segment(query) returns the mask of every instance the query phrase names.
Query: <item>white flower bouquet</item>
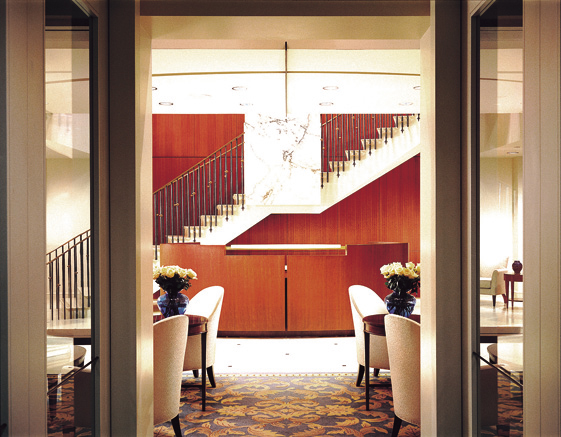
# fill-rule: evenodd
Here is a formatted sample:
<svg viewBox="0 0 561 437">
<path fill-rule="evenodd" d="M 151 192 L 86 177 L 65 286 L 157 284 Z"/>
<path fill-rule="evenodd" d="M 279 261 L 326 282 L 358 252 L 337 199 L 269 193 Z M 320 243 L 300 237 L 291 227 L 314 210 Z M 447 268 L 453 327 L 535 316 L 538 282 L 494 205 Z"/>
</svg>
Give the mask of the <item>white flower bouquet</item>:
<svg viewBox="0 0 561 437">
<path fill-rule="evenodd" d="M 380 270 L 386 280 L 385 285 L 391 290 L 400 294 L 407 292 L 413 294 L 417 293 L 420 287 L 420 275 L 421 269 L 420 264 L 415 265 L 415 263 L 411 262 L 406 263 L 405 268 L 400 262 L 396 262 L 382 266 Z"/>
<path fill-rule="evenodd" d="M 197 280 L 197 275 L 192 269 L 185 269 L 176 265 L 174 266 L 162 266 L 154 269 L 153 274 L 153 278 L 158 285 L 167 293 L 178 293 L 182 290 L 187 290 L 191 285 L 191 280 Z"/>
</svg>

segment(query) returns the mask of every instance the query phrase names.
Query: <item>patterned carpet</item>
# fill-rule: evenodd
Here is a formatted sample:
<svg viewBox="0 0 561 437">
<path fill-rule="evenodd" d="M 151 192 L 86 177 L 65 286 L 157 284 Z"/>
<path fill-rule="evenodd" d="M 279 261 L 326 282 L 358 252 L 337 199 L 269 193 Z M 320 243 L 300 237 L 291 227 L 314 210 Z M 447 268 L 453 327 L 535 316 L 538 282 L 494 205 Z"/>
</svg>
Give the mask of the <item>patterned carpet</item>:
<svg viewBox="0 0 561 437">
<path fill-rule="evenodd" d="M 393 417 L 390 387 L 381 387 L 372 392 L 371 411 L 366 411 L 364 401 L 364 388 L 358 388 L 354 385 L 356 376 L 352 374 L 312 375 L 257 375 L 253 376 L 223 375 L 217 378 L 217 388 L 208 390 L 206 412 L 201 411 L 201 396 L 199 388 L 193 386 L 197 382 L 191 378 L 185 378 L 182 389 L 181 420 L 184 435 L 201 436 L 215 436 L 228 434 L 265 436 L 269 437 L 284 436 L 302 437 L 339 434 L 359 436 L 392 434 Z M 155 436 L 173 436 L 170 424 L 155 428 Z M 418 428 L 408 424 L 399 435 L 408 436 L 421 435 Z M 380 378 L 377 382 L 389 382 L 388 378 Z"/>
<path fill-rule="evenodd" d="M 183 378 L 180 418 L 183 436 L 201 436 L 246 435 L 270 437 L 283 436 L 303 437 L 328 435 L 381 436 L 391 435 L 393 416 L 391 388 L 382 386 L 371 388 L 370 411 L 366 411 L 364 403 L 364 386 L 358 388 L 354 386 L 355 374 L 216 375 L 217 388 L 207 387 L 206 411 L 201 411 L 200 379 L 194 379 L 191 373 L 185 373 Z M 498 431 L 493 427 L 482 430 L 482 435 L 499 435 L 522 436 L 522 405 L 520 391 L 501 377 L 500 386 L 500 406 Z M 49 423 L 49 436 L 83 436 L 90 435 L 89 429 L 72 428 L 72 388 L 71 383 L 63 387 L 57 398 L 57 413 Z M 419 427 L 403 423 L 399 436 L 403 437 L 420 436 Z M 174 436 L 170 422 L 154 427 L 154 436 Z M 385 376 L 374 380 L 376 384 L 389 382 L 389 378 Z"/>
</svg>

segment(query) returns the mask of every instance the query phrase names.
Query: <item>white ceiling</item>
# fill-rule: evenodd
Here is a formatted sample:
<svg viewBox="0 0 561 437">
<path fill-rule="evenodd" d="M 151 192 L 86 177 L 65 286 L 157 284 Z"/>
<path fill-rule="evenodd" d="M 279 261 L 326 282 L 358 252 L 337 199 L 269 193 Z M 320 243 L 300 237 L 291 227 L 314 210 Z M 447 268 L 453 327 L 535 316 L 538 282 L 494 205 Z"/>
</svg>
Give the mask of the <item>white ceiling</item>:
<svg viewBox="0 0 561 437">
<path fill-rule="evenodd" d="M 389 50 L 315 50 L 297 49 L 281 50 L 223 49 L 219 50 L 203 49 L 154 49 L 153 54 L 153 112 L 158 114 L 167 113 L 260 113 L 283 114 L 288 106 L 288 113 L 389 113 L 420 112 L 420 61 L 418 49 Z M 160 102 L 171 102 L 174 106 L 161 106 Z"/>
</svg>

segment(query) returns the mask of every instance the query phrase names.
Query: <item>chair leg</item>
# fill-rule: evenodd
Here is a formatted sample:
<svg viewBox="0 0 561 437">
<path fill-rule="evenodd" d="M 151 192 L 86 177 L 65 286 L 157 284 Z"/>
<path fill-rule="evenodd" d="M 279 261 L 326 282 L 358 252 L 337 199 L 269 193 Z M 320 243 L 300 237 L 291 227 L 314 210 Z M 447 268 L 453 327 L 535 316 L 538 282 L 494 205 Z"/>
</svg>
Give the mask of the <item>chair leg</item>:
<svg viewBox="0 0 561 437">
<path fill-rule="evenodd" d="M 356 387 L 360 387 L 361 385 L 362 380 L 364 376 L 365 368 L 364 366 L 359 364 L 359 368 L 357 373 L 356 386 Z"/>
<path fill-rule="evenodd" d="M 171 421 L 174 431 L 176 437 L 181 437 L 182 435 L 181 426 L 180 428 L 179 413 L 178 415 L 174 417 Z"/>
<path fill-rule="evenodd" d="M 373 373 L 375 377 L 378 377 L 380 372 L 380 369 L 374 368 L 374 369 Z"/>
<path fill-rule="evenodd" d="M 192 371 L 195 378 L 198 378 L 199 376 L 199 372 L 198 370 L 194 370 Z"/>
<path fill-rule="evenodd" d="M 397 437 L 399 433 L 400 428 L 402 423 L 402 418 L 401 420 L 398 416 L 394 415 L 394 422 L 392 432 L 392 437 Z"/>
<path fill-rule="evenodd" d="M 493 303 L 493 307 L 497 306 L 496 305 L 496 295 L 493 295 L 492 298 Z"/>
<path fill-rule="evenodd" d="M 213 366 L 211 366 L 206 369 L 207 371 L 208 378 L 209 382 L 213 388 L 216 388 L 216 385 L 214 371 Z"/>
</svg>

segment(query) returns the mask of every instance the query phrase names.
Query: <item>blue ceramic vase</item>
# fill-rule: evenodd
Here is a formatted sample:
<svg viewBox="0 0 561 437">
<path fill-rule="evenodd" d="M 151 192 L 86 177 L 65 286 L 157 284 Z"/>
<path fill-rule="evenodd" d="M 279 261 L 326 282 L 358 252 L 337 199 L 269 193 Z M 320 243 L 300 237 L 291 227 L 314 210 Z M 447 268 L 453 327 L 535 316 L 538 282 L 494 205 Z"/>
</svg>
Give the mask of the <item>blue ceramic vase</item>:
<svg viewBox="0 0 561 437">
<path fill-rule="evenodd" d="M 392 293 L 386 296 L 385 300 L 386 307 L 389 313 L 405 317 L 409 317 L 413 311 L 416 303 L 416 298 L 411 294 L 407 292 L 393 291 Z"/>
<path fill-rule="evenodd" d="M 159 297 L 157 300 L 157 304 L 164 318 L 184 314 L 187 306 L 189 302 L 189 298 L 184 294 L 180 292 L 175 291 L 173 292 L 167 292 Z"/>
</svg>

